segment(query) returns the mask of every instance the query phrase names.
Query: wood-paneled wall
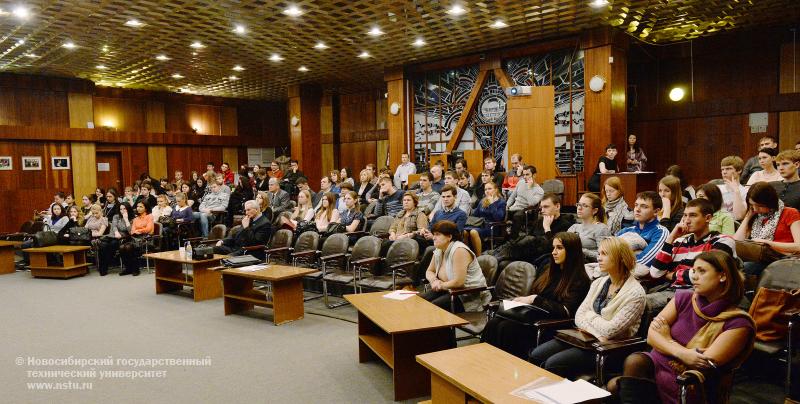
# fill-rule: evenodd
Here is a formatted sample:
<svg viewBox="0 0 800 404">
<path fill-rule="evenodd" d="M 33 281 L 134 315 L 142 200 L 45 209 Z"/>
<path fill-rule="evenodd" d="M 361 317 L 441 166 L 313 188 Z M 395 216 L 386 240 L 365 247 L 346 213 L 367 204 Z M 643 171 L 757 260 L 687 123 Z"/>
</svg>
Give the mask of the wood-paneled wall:
<svg viewBox="0 0 800 404">
<path fill-rule="evenodd" d="M 0 87 L 0 125 L 29 126 L 41 125 L 41 123 L 48 123 L 43 126 L 69 127 L 69 116 L 67 96 L 66 92 L 32 89 Z"/>
<path fill-rule="evenodd" d="M 71 170 L 51 170 L 51 157 L 58 156 L 71 156 L 69 142 L 18 142 L 0 141 L 0 156 L 11 156 L 13 160 L 13 170 L 7 171 L 0 171 L 0 206 L 4 207 L 5 218 L 0 222 L 0 232 L 16 231 L 22 222 L 32 219 L 34 210 L 40 211 L 46 209 L 52 201 L 53 194 L 59 191 L 72 192 L 73 185 Z M 41 157 L 42 163 L 42 170 L 22 170 L 21 156 Z"/>
<path fill-rule="evenodd" d="M 780 94 L 779 87 L 781 45 L 792 40 L 783 29 L 762 29 L 693 40 L 691 48 L 688 43 L 659 47 L 632 48 L 629 72 L 630 95 L 636 98 L 630 102 L 629 124 L 630 132 L 638 135 L 648 159 L 647 169 L 662 175 L 669 165 L 679 164 L 688 182 L 696 186 L 720 176 L 719 162 L 724 156 L 737 155 L 746 160 L 756 153 L 758 139 L 765 133 L 752 133 L 749 124 L 749 113 L 769 112 L 767 134 L 780 137 L 782 148 L 793 147 L 784 140 L 794 137 L 792 125 L 784 118 L 800 110 L 800 98 L 795 94 Z M 674 86 L 682 86 L 688 90 L 684 101 L 674 102 L 668 101 L 668 92 Z M 694 64 L 694 103 L 691 99 L 691 77 L 690 62 L 692 53 Z"/>
<path fill-rule="evenodd" d="M 386 154 L 388 150 L 388 134 L 386 118 L 387 111 L 386 102 L 381 88 L 375 90 L 343 95 L 340 96 L 340 110 L 339 114 L 340 122 L 340 167 L 350 167 L 355 177 L 370 162 L 380 168 L 385 166 Z"/>
</svg>

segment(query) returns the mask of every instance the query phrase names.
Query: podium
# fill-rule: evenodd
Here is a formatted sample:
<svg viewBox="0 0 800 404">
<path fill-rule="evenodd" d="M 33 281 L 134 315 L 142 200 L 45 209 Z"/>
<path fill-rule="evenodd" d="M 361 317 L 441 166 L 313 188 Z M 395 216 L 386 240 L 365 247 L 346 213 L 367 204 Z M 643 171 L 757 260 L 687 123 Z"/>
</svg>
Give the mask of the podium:
<svg viewBox="0 0 800 404">
<path fill-rule="evenodd" d="M 606 180 L 611 177 L 619 177 L 622 186 L 622 190 L 624 194 L 624 198 L 630 209 L 634 208 L 637 193 L 645 191 L 657 191 L 658 179 L 655 172 L 620 172 L 611 174 L 601 174 L 601 194 L 604 194 L 604 185 Z"/>
</svg>

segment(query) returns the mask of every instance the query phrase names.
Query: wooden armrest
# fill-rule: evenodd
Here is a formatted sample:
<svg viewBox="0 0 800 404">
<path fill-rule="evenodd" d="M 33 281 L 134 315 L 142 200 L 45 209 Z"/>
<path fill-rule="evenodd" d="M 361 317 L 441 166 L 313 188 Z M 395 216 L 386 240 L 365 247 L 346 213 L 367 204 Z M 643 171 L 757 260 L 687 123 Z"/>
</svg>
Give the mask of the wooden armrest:
<svg viewBox="0 0 800 404">
<path fill-rule="evenodd" d="M 365 231 L 355 231 L 351 232 L 345 232 L 344 234 L 348 236 L 348 237 L 351 236 L 359 237 L 369 235 L 369 233 Z"/>
<path fill-rule="evenodd" d="M 378 257 L 371 257 L 367 258 L 364 258 L 359 260 L 353 261 L 351 261 L 351 264 L 357 265 L 361 265 L 374 264 L 378 262 L 384 258 Z"/>
<path fill-rule="evenodd" d="M 292 252 L 290 255 L 293 257 L 298 257 L 313 256 L 319 253 L 318 252 L 317 250 L 307 250 L 309 251 L 296 252 Z"/>
<path fill-rule="evenodd" d="M 392 270 L 393 271 L 414 265 L 418 264 L 417 263 L 416 261 L 406 261 L 404 262 L 398 263 L 388 268 Z"/>
<path fill-rule="evenodd" d="M 290 247 L 277 247 L 275 248 L 270 248 L 265 250 L 265 252 L 269 254 L 286 251 L 290 251 L 293 249 Z"/>
<path fill-rule="evenodd" d="M 374 234 L 373 236 L 381 239 L 388 239 L 390 235 L 389 233 L 376 233 L 378 234 Z"/>
<path fill-rule="evenodd" d="M 646 340 L 640 337 L 631 338 L 622 340 L 615 340 L 603 342 L 596 341 L 592 345 L 598 352 L 602 352 L 607 353 L 616 351 L 624 349 L 630 349 L 635 350 L 642 346 L 646 345 Z"/>
<path fill-rule="evenodd" d="M 676 377 L 676 381 L 678 385 L 686 386 L 699 384 L 700 380 L 696 374 L 688 372 L 683 372 L 685 373 L 680 374 Z"/>
<path fill-rule="evenodd" d="M 184 241 L 188 241 L 188 242 L 192 243 L 200 241 L 204 240 L 203 239 L 203 237 L 193 237 L 189 238 L 184 238 Z"/>
<path fill-rule="evenodd" d="M 247 251 L 262 251 L 266 250 L 266 246 L 262 245 L 255 245 L 253 246 L 246 246 L 242 247 L 242 250 Z"/>
<path fill-rule="evenodd" d="M 225 210 L 211 210 L 211 214 L 225 214 L 228 212 Z"/>
<path fill-rule="evenodd" d="M 453 296 L 457 296 L 461 295 L 474 293 L 492 289 L 494 287 L 480 286 L 479 287 L 465 288 L 450 289 L 448 291 L 451 297 Z"/>
<path fill-rule="evenodd" d="M 540 329 L 548 329 L 553 330 L 566 328 L 570 328 L 574 327 L 574 319 L 544 319 L 546 320 L 541 320 L 534 323 L 535 326 Z"/>
<path fill-rule="evenodd" d="M 335 254 L 330 254 L 325 256 L 321 256 L 319 259 L 326 262 L 332 260 L 337 259 L 341 259 L 347 256 L 346 255 L 345 253 L 337 253 Z"/>
</svg>

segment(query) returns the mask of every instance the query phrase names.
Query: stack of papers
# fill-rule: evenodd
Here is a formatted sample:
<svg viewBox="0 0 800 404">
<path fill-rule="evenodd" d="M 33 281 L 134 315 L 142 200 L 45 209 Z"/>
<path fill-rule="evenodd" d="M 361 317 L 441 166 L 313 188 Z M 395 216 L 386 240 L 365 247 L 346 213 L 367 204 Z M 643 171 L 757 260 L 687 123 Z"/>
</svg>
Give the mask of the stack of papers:
<svg viewBox="0 0 800 404">
<path fill-rule="evenodd" d="M 252 265 L 236 268 L 237 270 L 245 272 L 253 272 L 261 270 L 266 269 L 270 266 L 266 264 L 258 264 L 256 265 Z"/>
<path fill-rule="evenodd" d="M 402 290 L 398 290 L 391 292 L 384 295 L 382 296 L 385 298 L 396 300 L 405 300 L 412 297 L 417 294 L 417 292 Z"/>
<path fill-rule="evenodd" d="M 591 400 L 599 399 L 610 396 L 609 392 L 594 385 L 584 380 L 570 381 L 566 379 L 559 381 L 554 381 L 545 377 L 541 377 L 526 385 L 514 390 L 511 394 L 518 397 L 549 404 L 573 404 Z"/>
</svg>

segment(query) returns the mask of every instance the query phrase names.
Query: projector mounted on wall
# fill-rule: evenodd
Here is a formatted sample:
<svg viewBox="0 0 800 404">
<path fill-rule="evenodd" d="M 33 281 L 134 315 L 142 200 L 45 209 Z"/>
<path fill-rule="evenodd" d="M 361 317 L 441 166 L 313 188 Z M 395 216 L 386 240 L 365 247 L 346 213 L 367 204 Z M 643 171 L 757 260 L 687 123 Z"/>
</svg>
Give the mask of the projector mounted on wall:
<svg viewBox="0 0 800 404">
<path fill-rule="evenodd" d="M 508 96 L 516 96 L 531 95 L 532 93 L 531 86 L 513 86 L 515 87 L 511 87 L 505 88 L 505 94 Z"/>
</svg>

